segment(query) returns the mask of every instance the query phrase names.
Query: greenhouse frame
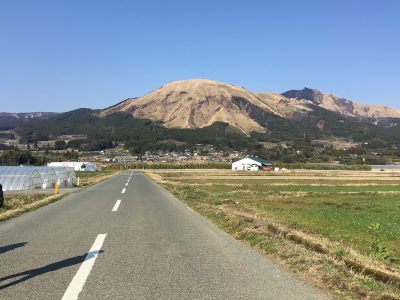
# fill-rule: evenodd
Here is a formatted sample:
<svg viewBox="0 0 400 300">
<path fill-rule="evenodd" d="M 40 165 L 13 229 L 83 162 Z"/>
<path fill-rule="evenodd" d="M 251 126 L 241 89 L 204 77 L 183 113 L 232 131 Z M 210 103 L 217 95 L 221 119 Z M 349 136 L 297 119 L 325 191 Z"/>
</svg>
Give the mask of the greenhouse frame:
<svg viewBox="0 0 400 300">
<path fill-rule="evenodd" d="M 28 190 L 41 189 L 47 189 L 54 188 L 57 181 L 61 188 L 73 187 L 76 181 L 76 177 L 73 168 L 61 167 L 51 167 L 19 166 L 0 166 L 0 183 L 3 187 L 3 191 Z"/>
<path fill-rule="evenodd" d="M 73 187 L 76 182 L 76 175 L 73 167 L 48 167 L 55 170 L 58 183 L 60 188 Z"/>
</svg>

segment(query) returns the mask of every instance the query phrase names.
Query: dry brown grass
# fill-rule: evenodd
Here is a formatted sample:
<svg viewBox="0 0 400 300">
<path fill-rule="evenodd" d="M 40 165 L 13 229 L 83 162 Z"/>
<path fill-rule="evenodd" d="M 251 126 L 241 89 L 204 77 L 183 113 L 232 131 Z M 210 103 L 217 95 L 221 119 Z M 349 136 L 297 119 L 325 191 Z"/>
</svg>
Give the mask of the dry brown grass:
<svg viewBox="0 0 400 300">
<path fill-rule="evenodd" d="M 148 176 L 168 189 L 175 195 L 203 215 L 207 217 L 236 238 L 246 242 L 274 260 L 289 268 L 310 284 L 325 289 L 329 289 L 336 296 L 341 299 L 400 299 L 400 271 L 397 266 L 364 254 L 340 243 L 317 234 L 297 228 L 289 227 L 278 221 L 269 212 L 259 213 L 253 208 L 257 206 L 257 194 L 251 189 L 234 189 L 257 183 L 262 180 L 267 181 L 268 185 L 275 186 L 296 185 L 296 183 L 284 183 L 291 180 L 320 178 L 333 183 L 313 183 L 312 186 L 329 186 L 338 182 L 342 185 L 361 186 L 378 186 L 382 181 L 393 182 L 399 179 L 399 173 L 394 172 L 389 176 L 382 176 L 382 173 L 347 171 L 334 172 L 330 171 L 295 171 L 285 175 L 274 175 L 258 173 L 249 175 L 242 173 L 223 170 L 207 170 L 157 171 L 145 171 Z M 278 193 L 267 195 L 263 194 L 259 201 L 264 202 L 267 197 L 279 202 L 285 199 L 301 199 L 308 196 L 307 192 L 283 190 Z M 206 190 L 213 193 L 220 193 L 218 188 L 222 186 L 230 187 L 222 193 L 223 195 L 215 205 L 212 200 L 203 201 L 199 200 L 210 195 L 200 193 Z M 254 207 L 249 208 L 242 204 L 239 199 L 253 198 Z M 398 194 L 398 191 L 377 191 L 377 195 L 387 195 Z M 188 186 L 200 196 L 184 191 Z M 362 180 L 379 181 L 374 183 L 363 183 Z M 353 192 L 337 192 L 351 195 Z M 385 185 L 396 185 L 385 183 Z"/>
<path fill-rule="evenodd" d="M 223 204 L 217 208 L 227 215 L 233 215 L 245 219 L 250 223 L 257 224 L 255 227 L 259 233 L 267 234 L 270 233 L 282 235 L 289 240 L 302 245 L 309 249 L 318 253 L 327 255 L 331 258 L 334 258 L 338 259 L 335 252 L 343 246 L 336 242 L 331 241 L 325 238 L 318 236 L 299 230 L 288 229 L 288 228 L 270 218 L 258 215 L 251 211 L 247 211 L 232 204 Z M 378 275 L 380 279 L 387 282 L 391 281 L 400 284 L 400 270 L 396 269 L 389 265 L 387 265 L 371 257 L 363 255 L 353 249 L 348 249 L 349 251 L 343 261 L 353 267 L 360 266 L 362 270 L 359 272 L 372 276 Z"/>
<path fill-rule="evenodd" d="M 232 180 L 230 179 L 241 180 L 246 180 L 250 179 L 259 180 L 269 180 L 273 181 L 286 180 L 326 180 L 341 181 L 345 180 L 358 181 L 367 181 L 371 180 L 378 181 L 400 181 L 400 170 L 389 170 L 382 172 L 378 170 L 372 171 L 363 171 L 311 170 L 290 170 L 274 172 L 251 172 L 243 171 L 221 170 L 197 170 L 194 173 L 193 170 L 188 169 L 186 170 L 179 170 L 180 175 L 175 177 L 167 175 L 174 170 L 152 170 L 161 176 L 166 174 L 169 180 L 180 180 L 183 176 L 188 179 L 198 180 L 205 179 Z"/>
<path fill-rule="evenodd" d="M 0 211 L 0 221 L 3 221 L 19 215 L 26 212 L 33 210 L 51 203 L 56 201 L 62 198 L 67 195 L 67 193 L 54 195 L 42 194 L 31 194 L 23 193 L 25 194 L 20 194 L 6 195 L 5 200 L 4 207 Z"/>
<path fill-rule="evenodd" d="M 85 186 L 89 186 L 93 185 L 110 178 L 121 173 L 122 173 L 122 171 L 116 170 L 109 170 L 111 171 L 106 171 L 86 172 L 77 172 L 77 177 L 81 178 L 80 179 L 80 186 L 84 187 Z"/>
</svg>

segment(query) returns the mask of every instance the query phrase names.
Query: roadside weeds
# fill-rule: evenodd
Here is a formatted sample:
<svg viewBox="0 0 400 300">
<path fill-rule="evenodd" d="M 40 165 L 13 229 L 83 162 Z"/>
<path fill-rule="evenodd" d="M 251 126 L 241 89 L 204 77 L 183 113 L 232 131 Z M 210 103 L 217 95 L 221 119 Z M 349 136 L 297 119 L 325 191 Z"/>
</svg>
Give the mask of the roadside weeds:
<svg viewBox="0 0 400 300">
<path fill-rule="evenodd" d="M 64 193 L 62 194 L 52 195 L 44 198 L 40 200 L 35 201 L 31 203 L 21 205 L 21 206 L 16 208 L 7 210 L 1 213 L 0 214 L 0 222 L 1 222 L 20 215 L 27 212 L 32 211 L 36 209 L 54 202 L 59 200 L 68 195 L 70 194 L 68 193 Z"/>
<path fill-rule="evenodd" d="M 80 177 L 80 187 L 86 187 L 94 185 L 110 178 L 117 175 L 121 174 L 123 171 L 117 170 L 113 171 L 105 171 L 109 173 L 103 174 L 105 172 L 99 171 L 101 172 L 88 172 L 82 173 L 82 172 L 77 174 L 77 177 Z"/>
</svg>

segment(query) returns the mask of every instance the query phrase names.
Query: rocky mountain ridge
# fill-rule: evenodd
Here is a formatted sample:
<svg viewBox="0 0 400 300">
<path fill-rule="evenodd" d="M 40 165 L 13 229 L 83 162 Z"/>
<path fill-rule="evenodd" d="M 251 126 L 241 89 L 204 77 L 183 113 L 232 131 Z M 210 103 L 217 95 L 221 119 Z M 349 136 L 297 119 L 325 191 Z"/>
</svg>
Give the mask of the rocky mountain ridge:
<svg viewBox="0 0 400 300">
<path fill-rule="evenodd" d="M 169 83 L 141 97 L 128 99 L 102 111 L 99 115 L 104 116 L 117 112 L 123 112 L 131 114 L 134 118 L 144 118 L 159 122 L 167 128 L 203 128 L 217 122 L 227 123 L 244 133 L 248 134 L 252 132 L 267 132 L 268 128 L 263 120 L 269 114 L 289 119 L 305 117 L 313 113 L 316 108 L 322 108 L 339 114 L 343 116 L 361 118 L 372 122 L 383 118 L 400 118 L 400 110 L 384 106 L 360 104 L 332 94 L 324 94 L 317 90 L 306 88 L 302 90 L 291 90 L 281 94 L 273 93 L 254 93 L 240 86 L 206 79 L 192 79 Z"/>
<path fill-rule="evenodd" d="M 352 118 L 356 121 L 388 127 L 398 126 L 400 122 L 400 110 L 385 106 L 361 104 L 332 94 L 324 94 L 315 89 L 290 90 L 281 94 L 275 93 L 254 93 L 241 86 L 205 79 L 178 80 L 167 84 L 141 97 L 127 99 L 103 110 L 94 110 L 90 113 L 96 117 L 104 118 L 115 113 L 123 113 L 136 119 L 148 119 L 167 128 L 176 128 L 185 129 L 204 128 L 219 122 L 229 124 L 232 129 L 248 134 L 255 132 L 265 133 L 270 130 L 272 122 L 279 122 L 283 124 L 286 120 L 295 120 L 314 124 L 318 130 L 323 130 L 327 116 L 327 112 L 331 112 L 329 122 L 339 122 L 343 118 Z M 46 120 L 56 115 L 55 113 L 36 112 L 38 113 L 0 113 L 0 128 L 7 129 L 34 120 Z"/>
<path fill-rule="evenodd" d="M 400 110 L 386 106 L 378 105 L 370 105 L 359 103 L 358 102 L 339 97 L 333 94 L 323 94 L 318 90 L 305 87 L 303 90 L 292 90 L 282 93 L 282 96 L 299 101 L 305 101 L 309 103 L 338 113 L 345 116 L 378 120 L 384 118 L 400 118 Z"/>
<path fill-rule="evenodd" d="M 227 123 L 245 133 L 255 132 L 265 132 L 264 124 L 257 121 L 256 115 L 268 113 L 283 117 L 287 117 L 290 113 L 310 109 L 300 104 L 292 103 L 279 94 L 261 94 L 253 93 L 242 87 L 230 84 L 204 79 L 196 79 L 171 82 L 142 97 L 126 100 L 117 105 L 102 111 L 101 115 L 105 116 L 115 112 L 127 112 L 138 118 L 145 118 L 160 122 L 167 128 L 202 128 L 211 125 L 216 122 L 222 122 Z"/>
</svg>

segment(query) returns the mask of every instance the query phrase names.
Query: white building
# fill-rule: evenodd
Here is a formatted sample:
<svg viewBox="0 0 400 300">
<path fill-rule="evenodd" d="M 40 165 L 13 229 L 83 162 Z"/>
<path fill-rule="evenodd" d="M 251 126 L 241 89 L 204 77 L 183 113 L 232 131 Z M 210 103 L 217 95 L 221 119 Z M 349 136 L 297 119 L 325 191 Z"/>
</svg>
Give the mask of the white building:
<svg viewBox="0 0 400 300">
<path fill-rule="evenodd" d="M 48 163 L 47 166 L 52 167 L 70 167 L 74 168 L 75 171 L 96 171 L 96 165 L 95 163 L 87 162 L 50 162 L 52 163 Z"/>
<path fill-rule="evenodd" d="M 232 163 L 232 170 L 236 170 L 236 171 L 240 170 L 253 171 L 264 170 L 268 168 L 268 169 L 272 167 L 272 164 L 266 160 L 262 158 L 255 156 L 250 156 L 237 161 L 236 161 Z"/>
</svg>

